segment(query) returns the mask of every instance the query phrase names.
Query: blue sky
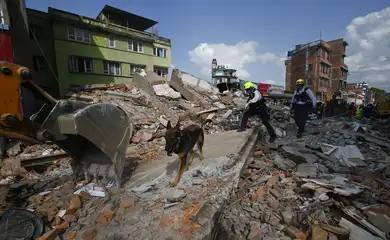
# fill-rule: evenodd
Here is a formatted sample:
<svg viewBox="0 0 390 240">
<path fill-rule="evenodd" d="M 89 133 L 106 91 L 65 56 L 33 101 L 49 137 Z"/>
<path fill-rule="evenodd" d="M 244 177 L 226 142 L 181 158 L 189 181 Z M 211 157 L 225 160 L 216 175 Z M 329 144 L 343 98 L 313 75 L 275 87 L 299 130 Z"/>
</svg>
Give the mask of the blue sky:
<svg viewBox="0 0 390 240">
<path fill-rule="evenodd" d="M 49 6 L 91 17 L 95 17 L 104 5 L 108 4 L 127 11 L 150 18 L 159 22 L 157 26 L 159 34 L 172 40 L 172 64 L 179 69 L 192 73 L 207 80 L 210 78 L 208 74 L 212 58 L 216 57 L 220 64 L 228 64 L 238 69 L 239 76 L 254 81 L 266 81 L 279 84 L 284 84 L 284 72 L 283 59 L 287 50 L 292 50 L 295 44 L 316 40 L 320 38 L 320 31 L 323 40 L 330 40 L 345 37 L 350 44 L 347 53 L 350 57 L 348 61 L 352 73 L 349 77 L 351 82 L 367 81 L 372 85 L 390 89 L 390 69 L 390 30 L 390 11 L 390 2 L 386 0 L 344 0 L 314 1 L 304 0 L 242 1 L 224 0 L 204 1 L 206 0 L 188 1 L 171 0 L 161 1 L 87 0 L 69 0 L 63 1 L 55 0 L 26 0 L 27 7 L 47 12 Z"/>
</svg>

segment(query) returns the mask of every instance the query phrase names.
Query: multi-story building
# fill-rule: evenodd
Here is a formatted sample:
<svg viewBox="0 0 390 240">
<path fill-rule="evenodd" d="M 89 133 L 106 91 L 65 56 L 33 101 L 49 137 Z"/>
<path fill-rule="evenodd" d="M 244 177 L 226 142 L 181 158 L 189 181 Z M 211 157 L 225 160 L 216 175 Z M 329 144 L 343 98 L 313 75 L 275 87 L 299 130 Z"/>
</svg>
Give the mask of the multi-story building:
<svg viewBox="0 0 390 240">
<path fill-rule="evenodd" d="M 349 44 L 342 38 L 334 40 L 328 42 L 332 49 L 331 55 L 332 71 L 332 76 L 331 91 L 333 92 L 344 91 L 346 88 L 348 72 L 348 67 L 345 63 L 344 60 L 346 56 L 346 48 Z"/>
<path fill-rule="evenodd" d="M 84 85 L 106 83 L 131 82 L 135 69 L 142 68 L 148 71 L 153 71 L 167 80 L 168 69 L 171 65 L 171 40 L 146 31 L 158 23 L 149 19 L 108 6 L 104 7 L 96 18 L 90 18 L 52 8 L 45 12 L 25 8 L 25 0 L 0 0 L 0 36 L 2 40 L 0 47 L 0 59 L 10 61 L 30 68 L 34 81 L 44 89 L 54 96 L 59 97 L 65 93 L 72 85 Z M 30 92 L 21 89 L 23 113 L 27 117 L 34 113 L 41 105 Z"/>
<path fill-rule="evenodd" d="M 346 55 L 346 50 L 347 42 L 341 38 L 327 42 L 320 40 L 301 45 L 296 45 L 295 50 L 289 52 L 285 63 L 286 67 L 286 91 L 294 91 L 295 81 L 300 78 L 306 79 L 307 85 L 316 95 L 317 101 L 324 101 L 329 98 L 334 93 L 344 90 L 347 82 L 348 67 L 344 62 Z"/>
<path fill-rule="evenodd" d="M 50 17 L 47 13 L 31 9 L 26 9 L 29 25 L 29 38 L 26 42 L 28 45 L 30 50 L 25 57 L 32 59 L 32 64 L 31 69 L 34 81 L 42 87 L 46 91 L 55 97 L 59 97 L 59 90 L 61 86 L 58 78 L 54 42 L 52 23 Z"/>
<path fill-rule="evenodd" d="M 62 93 L 70 86 L 74 85 L 107 83 L 130 82 L 134 73 L 137 68 L 142 68 L 148 71 L 154 71 L 163 78 L 167 78 L 168 73 L 168 69 L 171 65 L 171 40 L 145 31 L 158 23 L 158 22 L 106 5 L 101 11 L 95 19 L 75 14 L 52 8 L 49 8 L 48 13 L 52 21 L 54 44 L 58 76 Z"/>
<path fill-rule="evenodd" d="M 365 100 L 366 91 L 368 87 L 368 85 L 366 86 L 360 85 L 356 83 L 347 83 L 345 89 L 347 92 L 347 102 L 353 102 L 359 105 L 362 104 L 364 104 Z"/>
<path fill-rule="evenodd" d="M 212 84 L 217 87 L 222 92 L 229 89 L 234 88 L 239 88 L 240 84 L 239 83 L 238 77 L 236 75 L 236 69 L 233 69 L 223 65 L 218 65 L 216 59 L 212 59 L 212 70 L 211 74 Z"/>
<path fill-rule="evenodd" d="M 47 13 L 31 9 L 27 11 L 30 24 L 30 41 L 33 46 L 33 69 L 36 76 L 46 82 L 56 82 L 59 87 L 59 92 L 62 96 L 70 87 L 84 85 L 131 82 L 136 69 L 141 68 L 147 71 L 153 71 L 167 80 L 168 69 L 171 65 L 171 40 L 146 31 L 154 26 L 158 22 L 106 5 L 100 12 L 96 18 L 91 18 L 53 8 L 49 8 Z"/>
<path fill-rule="evenodd" d="M 301 78 L 305 79 L 307 85 L 313 92 L 315 94 L 318 101 L 325 101 L 326 97 L 330 91 L 331 83 L 331 64 L 330 60 L 331 52 L 332 51 L 330 46 L 326 41 L 319 40 L 311 43 L 296 45 L 295 50 L 288 52 L 288 58 L 291 62 L 291 70 L 290 85 L 289 83 L 290 88 L 295 85 L 295 81 Z M 292 89 L 286 89 L 289 91 Z"/>
</svg>

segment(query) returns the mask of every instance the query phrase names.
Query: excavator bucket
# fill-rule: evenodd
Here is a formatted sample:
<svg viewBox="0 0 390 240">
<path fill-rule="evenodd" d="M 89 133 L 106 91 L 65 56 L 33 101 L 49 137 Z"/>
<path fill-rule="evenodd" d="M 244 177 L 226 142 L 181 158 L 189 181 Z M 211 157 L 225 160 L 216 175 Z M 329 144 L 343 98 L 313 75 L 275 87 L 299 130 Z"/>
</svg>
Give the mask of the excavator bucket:
<svg viewBox="0 0 390 240">
<path fill-rule="evenodd" d="M 51 142 L 57 144 L 72 158 L 71 167 L 76 178 L 84 176 L 89 180 L 90 176 L 102 177 L 105 183 L 115 181 L 117 188 L 121 187 L 123 169 L 126 158 L 126 152 L 132 133 L 132 126 L 125 111 L 116 105 L 104 103 L 93 104 L 80 101 L 64 100 L 56 100 L 31 80 L 31 74 L 28 69 L 12 63 L 0 62 L 0 79 L 10 91 L 19 92 L 19 85 L 24 86 L 32 92 L 35 97 L 45 101 L 43 107 L 29 119 L 21 115 L 15 110 L 0 107 L 0 136 L 18 139 L 34 143 L 40 143 Z M 18 94 L 10 96 L 0 95 L 0 102 L 15 103 L 19 101 Z"/>
<path fill-rule="evenodd" d="M 64 100 L 59 100 L 49 114 L 46 115 L 44 107 L 36 116 L 36 119 L 41 118 L 40 114 L 47 116 L 41 126 L 37 133 L 37 139 L 43 142 L 47 141 L 51 141 L 55 143 L 65 151 L 72 159 L 72 170 L 76 177 L 85 176 L 87 181 L 91 175 L 97 177 L 102 176 L 106 183 L 115 179 L 116 186 L 120 188 L 122 182 L 121 178 L 126 157 L 126 152 L 132 133 L 132 126 L 125 111 L 116 105 L 103 103 L 93 104 L 78 101 Z"/>
</svg>

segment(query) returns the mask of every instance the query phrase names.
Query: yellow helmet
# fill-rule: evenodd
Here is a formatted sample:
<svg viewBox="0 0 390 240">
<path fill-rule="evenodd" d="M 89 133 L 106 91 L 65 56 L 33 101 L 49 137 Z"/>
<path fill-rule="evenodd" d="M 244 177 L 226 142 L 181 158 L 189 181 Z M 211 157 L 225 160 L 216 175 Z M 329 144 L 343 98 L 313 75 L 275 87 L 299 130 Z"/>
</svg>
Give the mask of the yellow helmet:
<svg viewBox="0 0 390 240">
<path fill-rule="evenodd" d="M 251 82 L 246 82 L 244 85 L 244 89 L 254 88 L 255 87 L 253 83 Z"/>
<path fill-rule="evenodd" d="M 305 84 L 303 79 L 299 79 L 296 81 L 296 85 L 304 85 Z"/>
</svg>

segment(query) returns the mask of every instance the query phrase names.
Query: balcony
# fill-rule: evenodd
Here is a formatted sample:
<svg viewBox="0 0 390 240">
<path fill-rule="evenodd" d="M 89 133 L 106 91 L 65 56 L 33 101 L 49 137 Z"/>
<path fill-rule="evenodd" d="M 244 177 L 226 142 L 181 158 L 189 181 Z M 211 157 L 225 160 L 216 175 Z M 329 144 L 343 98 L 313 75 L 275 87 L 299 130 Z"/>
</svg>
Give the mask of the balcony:
<svg viewBox="0 0 390 240">
<path fill-rule="evenodd" d="M 68 22 L 72 22 L 75 24 L 83 26 L 89 29 L 94 28 L 102 29 L 105 31 L 127 36 L 138 39 L 148 42 L 153 42 L 165 45 L 171 46 L 171 42 L 170 39 L 164 38 L 151 33 L 145 32 L 140 31 L 114 24 L 110 23 L 106 23 L 100 22 L 94 19 L 74 14 L 63 11 L 57 9 L 49 8 L 49 15 L 54 18 L 58 20 Z"/>
<path fill-rule="evenodd" d="M 340 78 L 340 80 L 345 81 L 347 81 L 347 76 L 345 75 L 341 75 Z"/>
<path fill-rule="evenodd" d="M 325 59 L 321 57 L 319 60 L 319 62 L 329 66 L 331 67 L 332 65 L 329 60 Z"/>
<path fill-rule="evenodd" d="M 343 70 L 348 71 L 348 67 L 345 63 L 341 63 L 340 69 L 341 68 Z"/>
<path fill-rule="evenodd" d="M 321 78 L 325 79 L 330 80 L 330 74 L 319 71 L 318 77 L 319 76 Z"/>
</svg>

